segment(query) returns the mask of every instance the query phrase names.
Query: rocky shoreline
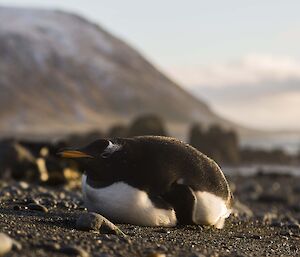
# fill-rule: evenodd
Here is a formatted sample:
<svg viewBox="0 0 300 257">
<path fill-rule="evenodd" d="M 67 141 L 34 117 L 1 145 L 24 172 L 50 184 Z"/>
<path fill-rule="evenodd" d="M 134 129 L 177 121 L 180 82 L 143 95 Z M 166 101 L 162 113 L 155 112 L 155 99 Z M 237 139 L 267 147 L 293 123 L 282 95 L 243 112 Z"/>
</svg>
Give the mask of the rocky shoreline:
<svg viewBox="0 0 300 257">
<path fill-rule="evenodd" d="M 235 211 L 227 221 L 224 229 L 219 230 L 203 226 L 179 226 L 175 228 L 163 228 L 141 227 L 125 224 L 115 224 L 127 235 L 125 237 L 111 230 L 101 231 L 97 230 L 81 231 L 76 224 L 80 215 L 87 212 L 83 205 L 80 189 L 76 188 L 71 189 L 66 186 L 56 187 L 43 186 L 24 182 L 0 182 L 0 233 L 0 238 L 7 236 L 11 241 L 8 245 L 8 253 L 4 256 L 110 256 L 186 256 L 190 257 L 203 256 L 298 256 L 300 252 L 300 177 L 288 175 L 268 174 L 269 175 L 260 174 L 248 177 L 234 176 L 229 177 L 235 198 Z M 0 249 L 6 246 L 1 239 Z"/>
</svg>

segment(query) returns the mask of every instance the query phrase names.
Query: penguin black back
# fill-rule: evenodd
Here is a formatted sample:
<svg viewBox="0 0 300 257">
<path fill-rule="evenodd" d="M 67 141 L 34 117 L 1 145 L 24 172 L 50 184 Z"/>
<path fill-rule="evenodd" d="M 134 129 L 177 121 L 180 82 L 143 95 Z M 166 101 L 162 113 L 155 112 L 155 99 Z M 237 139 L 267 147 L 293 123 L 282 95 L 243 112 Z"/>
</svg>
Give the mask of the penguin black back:
<svg viewBox="0 0 300 257">
<path fill-rule="evenodd" d="M 210 192 L 225 199 L 228 199 L 229 188 L 226 180 L 218 165 L 214 161 L 191 146 L 183 142 L 173 138 L 154 136 L 145 136 L 133 138 L 134 143 L 133 146 L 136 150 L 131 149 L 132 154 L 138 152 L 136 163 L 137 169 L 134 169 L 134 173 L 138 174 L 139 178 L 138 181 L 151 186 L 158 191 L 163 188 L 168 187 L 175 183 L 180 182 L 185 185 L 189 185 L 193 190 Z"/>
</svg>

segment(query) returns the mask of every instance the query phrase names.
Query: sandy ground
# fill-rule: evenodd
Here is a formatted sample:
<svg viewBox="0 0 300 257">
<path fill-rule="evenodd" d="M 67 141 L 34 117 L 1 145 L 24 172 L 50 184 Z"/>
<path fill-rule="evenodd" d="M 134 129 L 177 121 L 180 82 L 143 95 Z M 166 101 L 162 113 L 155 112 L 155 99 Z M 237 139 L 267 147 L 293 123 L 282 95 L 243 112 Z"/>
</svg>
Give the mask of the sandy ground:
<svg viewBox="0 0 300 257">
<path fill-rule="evenodd" d="M 4 256 L 110 256 L 165 256 L 186 256 L 190 257 L 205 256 L 300 256 L 300 183 L 300 177 L 284 176 L 271 174 L 267 175 L 257 175 L 249 177 L 230 177 L 231 185 L 235 195 L 236 209 L 227 221 L 224 229 L 220 230 L 203 226 L 179 226 L 175 228 L 141 227 L 125 224 L 116 224 L 128 236 L 129 240 L 113 234 L 106 234 L 95 231 L 81 231 L 76 228 L 76 220 L 80 214 L 86 212 L 82 202 L 80 190 L 68 190 L 64 188 L 46 187 L 17 182 L 0 182 L 0 230 L 16 242 L 11 250 Z"/>
</svg>

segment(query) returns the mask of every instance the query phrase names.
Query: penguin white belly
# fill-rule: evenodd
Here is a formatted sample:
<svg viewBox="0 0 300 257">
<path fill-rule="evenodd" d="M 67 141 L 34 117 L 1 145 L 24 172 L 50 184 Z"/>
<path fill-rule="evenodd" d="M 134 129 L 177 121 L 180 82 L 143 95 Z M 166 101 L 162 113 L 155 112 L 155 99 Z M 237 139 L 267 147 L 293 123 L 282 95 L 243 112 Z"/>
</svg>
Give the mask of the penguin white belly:
<svg viewBox="0 0 300 257">
<path fill-rule="evenodd" d="M 197 224 L 212 225 L 219 229 L 223 228 L 225 219 L 229 217 L 231 210 L 227 208 L 225 200 L 211 193 L 203 191 L 203 192 L 197 191 L 199 192 L 194 192 L 195 196 L 195 204 L 193 212 L 193 221 Z"/>
<path fill-rule="evenodd" d="M 146 192 L 133 187 L 123 182 L 118 182 L 114 183 L 109 186 L 101 188 L 91 188 L 86 182 L 86 176 L 82 175 L 82 189 L 85 203 L 88 210 L 99 213 L 115 222 L 135 224 L 145 226 L 166 226 L 170 227 L 176 225 L 177 221 L 174 209 L 169 210 L 161 209 L 155 207 L 149 198 Z"/>
</svg>

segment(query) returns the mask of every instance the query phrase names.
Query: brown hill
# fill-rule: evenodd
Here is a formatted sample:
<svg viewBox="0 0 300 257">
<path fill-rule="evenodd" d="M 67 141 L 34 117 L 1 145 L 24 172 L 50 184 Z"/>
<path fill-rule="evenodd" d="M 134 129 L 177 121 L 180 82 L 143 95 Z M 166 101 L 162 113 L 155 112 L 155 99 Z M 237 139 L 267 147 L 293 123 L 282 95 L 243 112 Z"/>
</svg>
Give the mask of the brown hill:
<svg viewBox="0 0 300 257">
<path fill-rule="evenodd" d="M 160 72 L 135 50 L 122 41 L 113 36 L 98 26 L 76 15 L 55 11 L 32 9 L 10 8 L 0 8 L 0 75 L 0 135 L 33 135 L 37 136 L 54 135 L 96 128 L 105 128 L 117 122 L 126 120 L 144 113 L 157 113 L 170 124 L 177 124 L 178 130 L 174 129 L 174 133 L 180 134 L 180 129 L 194 121 L 199 121 L 205 124 L 220 123 L 226 126 L 231 125 L 213 113 L 207 105 L 186 92 Z"/>
</svg>

